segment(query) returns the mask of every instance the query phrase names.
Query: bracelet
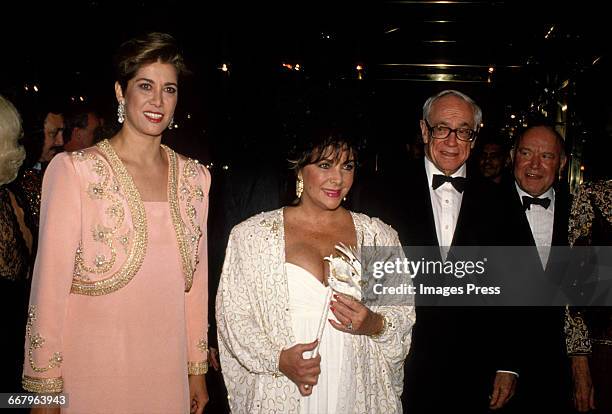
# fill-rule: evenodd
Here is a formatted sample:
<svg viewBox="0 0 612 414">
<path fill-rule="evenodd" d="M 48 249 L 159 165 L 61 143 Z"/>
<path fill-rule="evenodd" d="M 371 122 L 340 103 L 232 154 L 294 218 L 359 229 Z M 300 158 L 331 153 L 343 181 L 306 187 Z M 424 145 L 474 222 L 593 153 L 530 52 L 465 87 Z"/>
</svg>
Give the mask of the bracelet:
<svg viewBox="0 0 612 414">
<path fill-rule="evenodd" d="M 376 313 L 382 317 L 382 323 L 383 321 L 382 328 L 376 333 L 369 336 L 373 339 L 377 339 L 381 336 L 386 332 L 388 326 L 388 322 L 387 318 L 384 314 Z"/>
<path fill-rule="evenodd" d="M 33 377 L 26 375 L 22 375 L 22 387 L 27 391 L 37 393 L 61 393 L 63 390 L 63 377 L 47 378 L 43 378 Z"/>
<path fill-rule="evenodd" d="M 207 373 L 208 371 L 208 361 L 202 361 L 200 362 L 188 362 L 188 375 L 203 375 Z"/>
</svg>

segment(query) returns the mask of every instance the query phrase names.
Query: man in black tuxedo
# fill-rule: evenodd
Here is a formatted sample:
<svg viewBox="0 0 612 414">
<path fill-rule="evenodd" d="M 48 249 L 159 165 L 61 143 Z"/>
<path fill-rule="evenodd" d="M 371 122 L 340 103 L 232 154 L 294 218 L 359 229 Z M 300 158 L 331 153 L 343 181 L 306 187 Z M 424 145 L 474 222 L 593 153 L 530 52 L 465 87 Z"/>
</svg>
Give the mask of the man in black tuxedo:
<svg viewBox="0 0 612 414">
<path fill-rule="evenodd" d="M 453 246 L 479 246 L 499 243 L 498 237 L 502 225 L 495 202 L 500 199 L 494 185 L 467 171 L 466 162 L 474 145 L 482 116 L 481 110 L 471 98 L 458 91 L 446 90 L 429 98 L 423 106 L 423 118 L 420 122 L 421 132 L 425 147 L 425 159 L 382 179 L 378 189 L 384 193 L 357 207 L 371 216 L 379 216 L 397 230 L 408 257 L 419 261 L 423 250 L 428 259 L 440 261 L 453 256 Z M 516 377 L 511 341 L 505 339 L 502 318 L 494 318 L 492 309 L 477 307 L 423 306 L 426 302 L 417 296 L 416 324 L 413 331 L 411 350 L 405 365 L 405 381 L 402 399 L 404 412 L 414 414 L 457 412 L 479 413 L 504 406 L 514 393 Z M 419 284 L 418 276 L 413 283 Z"/>
<path fill-rule="evenodd" d="M 554 282 L 550 286 L 554 288 L 566 265 L 563 258 L 564 253 L 553 246 L 567 246 L 569 205 L 567 192 L 552 188 L 566 163 L 563 138 L 550 126 L 536 125 L 526 129 L 518 138 L 512 153 L 515 182 L 507 185 L 507 220 L 512 229 L 513 246 L 535 246 L 525 251 L 513 270 L 519 275 L 527 275 L 532 280 L 524 280 L 532 290 L 542 281 Z M 514 312 L 516 320 L 520 321 L 521 355 L 519 367 L 521 374 L 521 386 L 517 393 L 516 403 L 521 412 L 567 412 L 569 405 L 567 359 L 565 355 L 563 335 L 564 308 L 555 307 L 543 300 L 537 307 L 519 307 Z"/>
</svg>

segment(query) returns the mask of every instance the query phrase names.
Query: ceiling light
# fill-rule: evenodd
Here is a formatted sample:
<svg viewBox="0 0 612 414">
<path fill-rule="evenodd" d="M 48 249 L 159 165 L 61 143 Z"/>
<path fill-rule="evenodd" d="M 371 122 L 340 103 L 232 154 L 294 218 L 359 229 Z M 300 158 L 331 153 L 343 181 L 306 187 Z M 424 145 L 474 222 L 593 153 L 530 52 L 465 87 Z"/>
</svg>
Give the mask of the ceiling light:
<svg viewBox="0 0 612 414">
<path fill-rule="evenodd" d="M 552 24 L 549 30 L 545 36 L 545 40 L 546 38 L 547 40 L 553 31 L 555 26 L 553 25 Z"/>
</svg>

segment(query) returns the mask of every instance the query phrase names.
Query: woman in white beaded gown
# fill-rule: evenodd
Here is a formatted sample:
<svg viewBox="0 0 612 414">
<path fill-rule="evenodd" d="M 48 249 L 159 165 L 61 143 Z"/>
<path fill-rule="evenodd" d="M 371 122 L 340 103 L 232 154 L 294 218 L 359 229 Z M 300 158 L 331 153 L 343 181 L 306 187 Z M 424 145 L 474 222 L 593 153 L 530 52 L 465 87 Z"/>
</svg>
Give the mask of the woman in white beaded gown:
<svg viewBox="0 0 612 414">
<path fill-rule="evenodd" d="M 299 152 L 293 164 L 297 177 L 297 201 L 295 205 L 255 215 L 234 227 L 230 236 L 217 297 L 217 317 L 221 362 L 232 413 L 398 413 L 402 411 L 400 398 L 403 384 L 403 362 L 408 352 L 415 315 L 413 306 L 363 304 L 359 286 L 350 280 L 359 281 L 362 272 L 358 261 L 362 246 L 400 246 L 397 233 L 378 219 L 348 211 L 340 205 L 352 186 L 355 171 L 356 153 L 353 144 L 336 129 L 316 130 L 309 134 L 309 144 Z M 350 267 L 350 278 L 344 277 Z"/>
</svg>

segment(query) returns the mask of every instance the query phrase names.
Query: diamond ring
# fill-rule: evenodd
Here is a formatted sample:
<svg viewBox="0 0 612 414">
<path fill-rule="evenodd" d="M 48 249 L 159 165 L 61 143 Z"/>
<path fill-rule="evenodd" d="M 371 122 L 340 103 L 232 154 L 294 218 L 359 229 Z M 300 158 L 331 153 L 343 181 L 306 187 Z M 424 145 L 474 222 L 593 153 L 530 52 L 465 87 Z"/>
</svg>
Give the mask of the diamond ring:
<svg viewBox="0 0 612 414">
<path fill-rule="evenodd" d="M 347 330 L 353 330 L 353 326 L 352 321 L 348 321 L 350 322 L 346 325 Z"/>
</svg>

